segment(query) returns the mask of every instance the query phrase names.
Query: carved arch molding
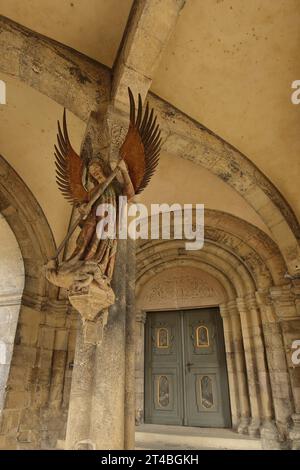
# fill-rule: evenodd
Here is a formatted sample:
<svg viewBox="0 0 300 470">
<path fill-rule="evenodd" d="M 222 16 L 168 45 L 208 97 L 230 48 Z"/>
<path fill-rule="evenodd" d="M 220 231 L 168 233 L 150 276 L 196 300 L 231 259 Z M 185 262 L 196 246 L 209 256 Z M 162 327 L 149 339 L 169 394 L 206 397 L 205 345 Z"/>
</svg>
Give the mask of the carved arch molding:
<svg viewBox="0 0 300 470">
<path fill-rule="evenodd" d="M 24 264 L 25 272 L 25 285 L 23 295 L 23 302 L 29 306 L 40 306 L 51 298 L 55 299 L 57 290 L 48 284 L 43 273 L 43 266 L 47 260 L 51 258 L 55 252 L 55 245 L 54 238 L 45 216 L 41 208 L 33 195 L 26 185 L 4 158 L 0 154 L 0 212 L 5 218 L 13 232 L 16 238 L 20 248 Z"/>
</svg>

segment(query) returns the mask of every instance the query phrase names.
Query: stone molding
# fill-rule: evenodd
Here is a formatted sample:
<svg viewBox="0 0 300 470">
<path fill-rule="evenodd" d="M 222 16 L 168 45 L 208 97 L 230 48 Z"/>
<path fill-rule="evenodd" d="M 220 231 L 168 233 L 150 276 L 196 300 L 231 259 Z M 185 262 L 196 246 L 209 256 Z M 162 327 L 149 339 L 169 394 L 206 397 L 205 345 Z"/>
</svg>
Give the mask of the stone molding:
<svg viewBox="0 0 300 470">
<path fill-rule="evenodd" d="M 21 305 L 22 298 L 22 294 L 18 293 L 12 294 L 4 294 L 0 293 L 0 307 L 7 306 Z"/>
</svg>

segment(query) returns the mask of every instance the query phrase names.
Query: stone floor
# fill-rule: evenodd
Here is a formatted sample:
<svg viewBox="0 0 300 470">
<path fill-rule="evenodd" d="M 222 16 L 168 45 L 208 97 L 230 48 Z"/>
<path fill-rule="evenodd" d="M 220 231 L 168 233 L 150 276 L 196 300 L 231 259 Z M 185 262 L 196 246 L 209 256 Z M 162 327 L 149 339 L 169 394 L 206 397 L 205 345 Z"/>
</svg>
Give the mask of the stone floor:
<svg viewBox="0 0 300 470">
<path fill-rule="evenodd" d="M 238 434 L 230 429 L 187 427 L 185 426 L 172 426 L 148 424 L 144 424 L 136 428 L 136 449 L 139 450 L 261 450 L 261 440 Z"/>
</svg>

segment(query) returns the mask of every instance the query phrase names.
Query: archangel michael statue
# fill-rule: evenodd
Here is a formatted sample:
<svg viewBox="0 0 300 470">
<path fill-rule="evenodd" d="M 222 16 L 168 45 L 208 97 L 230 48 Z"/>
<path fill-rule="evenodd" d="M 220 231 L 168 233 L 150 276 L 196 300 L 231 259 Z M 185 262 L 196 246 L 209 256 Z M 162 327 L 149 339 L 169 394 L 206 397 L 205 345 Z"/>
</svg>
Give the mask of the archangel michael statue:
<svg viewBox="0 0 300 470">
<path fill-rule="evenodd" d="M 71 229 L 59 248 L 54 259 L 50 260 L 46 266 L 46 278 L 55 285 L 67 289 L 70 302 L 88 320 L 94 320 L 101 311 L 106 309 L 115 302 L 115 297 L 111 285 L 117 247 L 117 239 L 101 237 L 96 229 L 101 216 L 97 216 L 97 207 L 103 203 L 113 205 L 118 213 L 118 197 L 124 194 L 129 202 L 135 195 L 141 193 L 149 182 L 158 164 L 161 142 L 159 126 L 156 122 L 153 109 L 150 111 L 148 102 L 144 111 L 140 94 L 136 113 L 134 97 L 128 88 L 130 104 L 130 119 L 129 128 L 124 141 L 119 150 L 119 160 L 115 169 L 106 170 L 100 158 L 93 157 L 88 160 L 77 154 L 70 143 L 67 129 L 65 109 L 63 116 L 63 125 L 58 124 L 57 145 L 55 150 L 56 179 L 59 188 L 63 195 L 72 205 L 78 209 L 80 216 Z M 77 238 L 75 249 L 66 260 L 59 262 L 58 257 L 59 253 L 77 226 L 81 229 Z"/>
</svg>

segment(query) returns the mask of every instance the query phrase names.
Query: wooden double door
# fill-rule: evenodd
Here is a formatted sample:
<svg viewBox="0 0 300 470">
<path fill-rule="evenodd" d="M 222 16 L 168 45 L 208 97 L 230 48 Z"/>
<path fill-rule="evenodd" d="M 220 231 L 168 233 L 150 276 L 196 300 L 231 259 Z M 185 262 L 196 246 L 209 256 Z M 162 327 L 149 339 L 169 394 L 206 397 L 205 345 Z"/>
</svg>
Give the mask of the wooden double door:
<svg viewBox="0 0 300 470">
<path fill-rule="evenodd" d="M 154 312 L 147 314 L 145 346 L 145 422 L 149 423 L 208 427 L 230 427 L 231 423 L 228 388 L 223 328 L 221 317 L 218 308 L 207 308 L 181 311 Z"/>
</svg>

